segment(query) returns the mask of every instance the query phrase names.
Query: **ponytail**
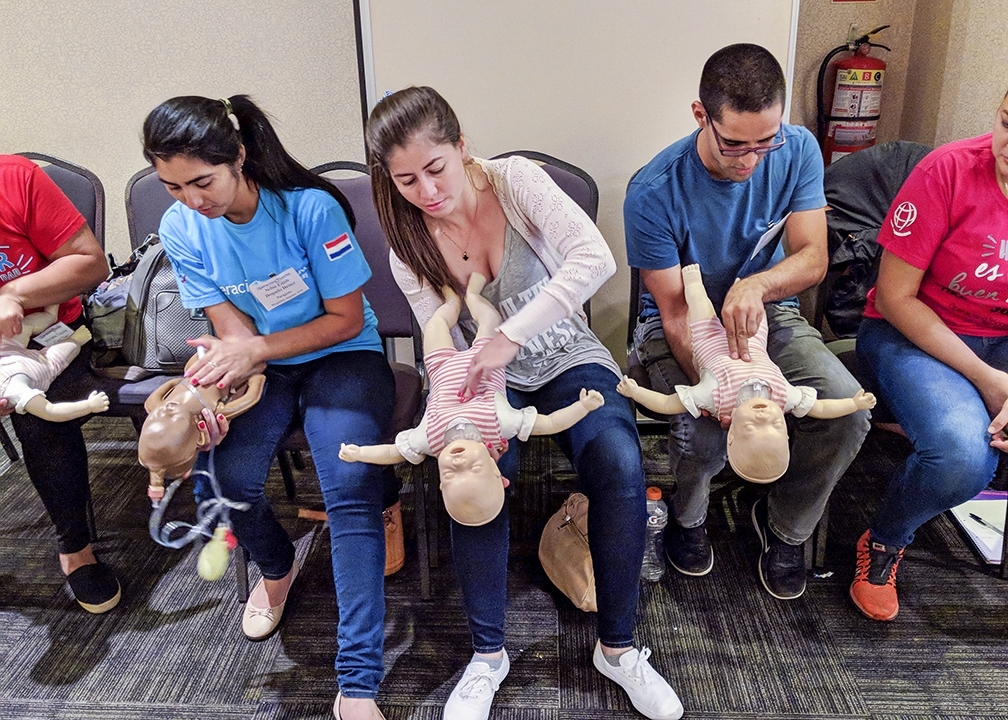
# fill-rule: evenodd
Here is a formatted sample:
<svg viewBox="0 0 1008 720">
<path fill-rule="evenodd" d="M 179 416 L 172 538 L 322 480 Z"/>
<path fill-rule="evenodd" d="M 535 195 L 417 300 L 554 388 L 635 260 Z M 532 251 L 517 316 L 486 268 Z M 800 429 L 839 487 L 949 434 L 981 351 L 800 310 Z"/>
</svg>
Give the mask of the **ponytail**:
<svg viewBox="0 0 1008 720">
<path fill-rule="evenodd" d="M 340 190 L 296 161 L 284 148 L 266 114 L 245 94 L 215 100 L 197 96 L 182 96 L 173 98 L 156 107 L 145 119 L 143 127 L 143 152 L 146 159 L 153 164 L 155 159 L 168 160 L 178 155 L 192 157 L 212 165 L 233 165 L 238 159 L 241 147 L 245 148 L 246 157 L 241 169 L 246 178 L 259 188 L 275 192 L 312 188 L 321 190 L 332 196 L 343 209 L 351 228 L 356 226 L 352 206 Z"/>
</svg>

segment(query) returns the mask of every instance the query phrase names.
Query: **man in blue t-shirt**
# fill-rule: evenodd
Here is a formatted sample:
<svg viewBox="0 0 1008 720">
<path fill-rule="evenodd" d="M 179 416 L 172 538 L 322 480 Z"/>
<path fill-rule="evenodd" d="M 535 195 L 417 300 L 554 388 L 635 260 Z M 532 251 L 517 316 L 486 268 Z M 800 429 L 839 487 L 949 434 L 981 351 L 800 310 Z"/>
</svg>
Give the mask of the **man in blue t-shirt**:
<svg viewBox="0 0 1008 720">
<path fill-rule="evenodd" d="M 635 334 L 635 348 L 656 390 L 670 395 L 676 384 L 694 385 L 700 380 L 693 363 L 681 267 L 698 262 L 710 297 L 725 324 L 731 356 L 749 360 L 748 343 L 765 317 L 769 327 L 768 353 L 791 384 L 815 387 L 819 398 L 851 397 L 859 386 L 798 312 L 796 294 L 822 280 L 828 264 L 822 158 L 813 136 L 804 127 L 782 124 L 786 83 L 779 63 L 764 47 L 739 43 L 719 50 L 706 61 L 692 111 L 700 129 L 662 151 L 631 180 L 624 206 L 628 264 L 639 269 L 648 292 Z M 791 458 L 789 469 L 753 507 L 752 518 L 762 545 L 758 571 L 766 591 L 781 599 L 797 598 L 804 592 L 806 576 L 801 544 L 812 534 L 834 485 L 857 453 L 869 427 L 866 410 L 840 419 L 788 418 Z M 686 414 L 671 416 L 670 465 L 677 482 L 671 510 L 676 522 L 665 533 L 667 554 L 673 567 L 687 575 L 705 575 L 713 566 L 713 549 L 704 527 L 711 479 L 726 465 L 726 430 L 713 418 Z"/>
</svg>

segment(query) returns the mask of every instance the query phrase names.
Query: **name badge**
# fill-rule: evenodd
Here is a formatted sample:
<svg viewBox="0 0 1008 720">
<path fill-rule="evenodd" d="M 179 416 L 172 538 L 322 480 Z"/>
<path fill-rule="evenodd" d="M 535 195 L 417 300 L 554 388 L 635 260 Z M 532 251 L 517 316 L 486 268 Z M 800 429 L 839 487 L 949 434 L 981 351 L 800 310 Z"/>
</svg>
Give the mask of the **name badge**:
<svg viewBox="0 0 1008 720">
<path fill-rule="evenodd" d="M 291 267 L 267 280 L 250 283 L 249 290 L 268 312 L 309 290 L 308 286 L 296 271 Z"/>
<path fill-rule="evenodd" d="M 74 331 L 62 322 L 57 322 L 31 339 L 44 347 L 47 347 L 63 341 L 72 336 Z"/>
</svg>

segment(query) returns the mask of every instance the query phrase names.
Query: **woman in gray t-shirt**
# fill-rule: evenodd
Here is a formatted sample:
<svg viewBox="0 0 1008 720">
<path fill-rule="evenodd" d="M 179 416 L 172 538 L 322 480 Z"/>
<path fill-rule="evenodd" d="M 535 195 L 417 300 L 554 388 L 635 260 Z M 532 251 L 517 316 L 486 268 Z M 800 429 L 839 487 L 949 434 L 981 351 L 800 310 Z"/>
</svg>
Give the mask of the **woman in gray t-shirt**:
<svg viewBox="0 0 1008 720">
<path fill-rule="evenodd" d="M 392 249 L 391 267 L 422 328 L 443 300 L 439 289 L 448 285 L 461 293 L 473 271 L 491 279 L 482 293 L 504 317 L 497 334 L 477 354 L 459 395 L 469 398 L 488 373 L 505 367 L 509 402 L 515 409 L 532 405 L 547 414 L 576 400 L 582 387 L 602 393 L 606 404 L 555 438 L 576 469 L 581 489 L 589 498 L 589 542 L 597 585 L 598 636 L 593 659 L 596 669 L 625 689 L 635 707 L 647 717 L 674 720 L 682 715 L 682 706 L 671 686 L 649 665 L 650 650 L 634 648 L 633 637 L 647 515 L 640 445 L 631 404 L 615 391 L 621 372 L 608 351 L 591 332 L 581 312 L 582 305 L 616 270 L 611 252 L 592 220 L 536 165 L 522 156 L 487 162 L 469 156 L 454 112 L 434 89 L 414 86 L 385 97 L 373 110 L 365 129 L 374 201 Z M 487 718 L 494 693 L 510 668 L 504 638 L 508 534 L 508 503 L 488 524 L 472 528 L 451 522 L 452 543 L 475 653 L 444 708 L 444 718 Z M 519 444 L 515 443 L 498 461 L 504 476 L 517 476 Z M 464 348 L 466 338 L 459 335 L 457 345 Z"/>
</svg>

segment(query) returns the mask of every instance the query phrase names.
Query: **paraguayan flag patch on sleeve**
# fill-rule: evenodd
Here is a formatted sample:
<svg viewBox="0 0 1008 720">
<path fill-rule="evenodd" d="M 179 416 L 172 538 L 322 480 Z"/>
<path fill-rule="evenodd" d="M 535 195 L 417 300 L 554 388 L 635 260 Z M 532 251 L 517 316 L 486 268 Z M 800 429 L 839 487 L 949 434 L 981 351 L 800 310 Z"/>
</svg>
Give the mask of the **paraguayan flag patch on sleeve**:
<svg viewBox="0 0 1008 720">
<path fill-rule="evenodd" d="M 324 243 L 324 248 L 329 260 L 333 261 L 343 256 L 353 250 L 353 246 L 350 237 L 346 232 L 336 238 L 328 242 Z"/>
</svg>

